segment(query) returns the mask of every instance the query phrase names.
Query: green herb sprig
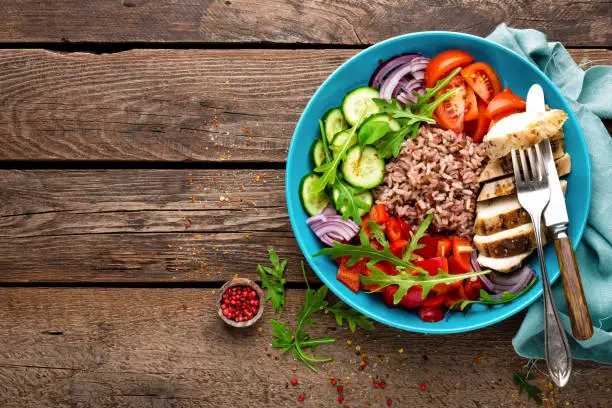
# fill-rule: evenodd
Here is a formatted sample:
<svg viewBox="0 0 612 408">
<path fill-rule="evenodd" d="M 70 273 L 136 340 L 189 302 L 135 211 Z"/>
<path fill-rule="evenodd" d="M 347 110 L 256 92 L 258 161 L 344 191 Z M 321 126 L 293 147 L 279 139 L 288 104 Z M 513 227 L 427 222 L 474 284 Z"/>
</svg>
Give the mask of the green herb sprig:
<svg viewBox="0 0 612 408">
<path fill-rule="evenodd" d="M 263 289 L 267 289 L 266 300 L 271 300 L 272 306 L 275 313 L 278 314 L 282 313 L 283 308 L 285 304 L 285 290 L 284 285 L 286 281 L 284 278 L 284 271 L 287 263 L 287 259 L 280 260 L 274 249 L 270 248 L 269 251 L 269 257 L 272 267 L 257 265 L 257 270 L 259 271 Z"/>
<path fill-rule="evenodd" d="M 542 391 L 539 387 L 528 382 L 536 378 L 532 373 L 524 376 L 517 372 L 513 372 L 513 380 L 515 384 L 519 386 L 519 395 L 525 390 L 527 393 L 528 400 L 533 399 L 537 405 L 542 406 L 543 402 L 541 397 Z"/>
</svg>

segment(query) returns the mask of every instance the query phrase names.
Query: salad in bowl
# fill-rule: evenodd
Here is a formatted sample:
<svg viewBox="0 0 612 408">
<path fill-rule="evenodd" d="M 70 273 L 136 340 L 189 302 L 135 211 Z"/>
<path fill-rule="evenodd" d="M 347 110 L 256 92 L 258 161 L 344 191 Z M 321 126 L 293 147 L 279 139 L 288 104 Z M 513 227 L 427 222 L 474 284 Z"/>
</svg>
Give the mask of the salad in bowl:
<svg viewBox="0 0 612 408">
<path fill-rule="evenodd" d="M 536 247 L 534 229 L 528 214 L 518 203 L 509 154 L 513 148 L 527 148 L 546 138 L 550 140 L 559 176 L 569 176 L 561 184 L 567 192 L 580 194 L 586 185 L 573 186 L 572 177 L 583 178 L 584 165 L 572 170 L 572 157 L 588 163 L 583 138 L 565 101 L 537 69 L 510 51 L 476 37 L 447 33 L 421 33 L 428 41 L 405 41 L 412 36 L 399 37 L 377 45 L 386 52 L 400 48 L 400 52 L 376 59 L 363 84 L 342 82 L 334 89 L 334 77 L 342 75 L 341 67 L 316 94 L 297 127 L 289 156 L 287 186 L 290 217 L 300 246 L 320 278 L 347 303 L 374 319 L 408 330 L 441 333 L 470 330 L 498 321 L 520 310 L 541 294 L 537 268 L 531 266 L 531 255 Z M 301 126 L 313 102 L 326 105 L 309 132 L 309 157 L 301 159 L 299 183 L 295 176 L 294 155 L 304 155 L 304 149 L 296 150 L 297 138 L 304 138 Z M 523 96 L 530 84 L 536 81 L 552 89 L 549 108 L 544 112 L 527 112 Z M 574 207 L 573 225 L 579 224 L 573 242 L 577 243 L 586 219 L 586 209 Z M 525 79 L 505 65 L 506 59 L 521 66 Z M 316 98 L 327 86 L 332 87 L 331 97 Z M 363 78 L 364 64 L 355 68 Z M 558 277 L 558 268 L 551 268 L 553 278 Z M 573 201 L 567 203 L 571 214 Z"/>
</svg>

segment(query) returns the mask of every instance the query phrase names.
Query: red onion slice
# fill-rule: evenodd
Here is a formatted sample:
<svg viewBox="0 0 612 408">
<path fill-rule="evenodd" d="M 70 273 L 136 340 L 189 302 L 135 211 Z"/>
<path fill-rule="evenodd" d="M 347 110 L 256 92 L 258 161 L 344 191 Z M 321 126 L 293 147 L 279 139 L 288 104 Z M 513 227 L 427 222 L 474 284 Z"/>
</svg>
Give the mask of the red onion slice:
<svg viewBox="0 0 612 408">
<path fill-rule="evenodd" d="M 404 54 L 397 56 L 393 57 L 382 63 L 376 69 L 371 77 L 370 82 L 370 86 L 377 89 L 384 78 L 390 72 L 401 65 L 403 65 L 420 56 L 421 54 L 411 53 L 409 54 Z"/>
<path fill-rule="evenodd" d="M 412 73 L 413 77 L 418 80 L 424 80 L 424 76 L 425 72 L 424 70 L 422 71 L 416 71 Z"/>
<path fill-rule="evenodd" d="M 393 97 L 393 92 L 402 78 L 411 73 L 418 71 L 424 70 L 429 62 L 429 58 L 419 57 L 398 68 L 394 71 L 390 73 L 388 77 L 382 82 L 380 89 L 380 94 L 381 98 L 389 100 Z"/>
<path fill-rule="evenodd" d="M 333 242 L 339 242 L 346 243 L 353 239 L 359 231 L 359 226 L 353 221 L 349 219 L 344 220 L 341 215 L 339 215 L 333 207 L 329 206 L 324 208 L 321 213 L 307 219 L 307 223 L 320 241 L 329 246 L 333 246 Z"/>
</svg>

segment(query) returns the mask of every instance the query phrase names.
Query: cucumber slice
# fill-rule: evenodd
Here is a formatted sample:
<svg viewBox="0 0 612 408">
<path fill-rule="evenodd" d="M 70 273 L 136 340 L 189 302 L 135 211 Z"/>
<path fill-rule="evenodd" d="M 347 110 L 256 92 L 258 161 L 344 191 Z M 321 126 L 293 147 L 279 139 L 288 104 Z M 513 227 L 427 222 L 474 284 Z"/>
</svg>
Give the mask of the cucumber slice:
<svg viewBox="0 0 612 408">
<path fill-rule="evenodd" d="M 388 114 L 383 113 L 379 113 L 371 116 L 365 121 L 364 121 L 363 125 L 364 125 L 368 122 L 374 121 L 377 122 L 388 122 L 391 131 L 396 131 L 400 129 L 400 124 Z"/>
<path fill-rule="evenodd" d="M 338 153 L 342 148 L 348 139 L 351 135 L 353 133 L 351 140 L 349 143 L 349 148 L 357 144 L 357 134 L 350 129 L 346 129 L 336 134 L 332 142 L 329 147 L 334 153 Z"/>
<path fill-rule="evenodd" d="M 381 184 L 384 177 L 385 163 L 376 149 L 370 146 L 366 146 L 363 150 L 358 146 L 354 146 L 348 151 L 345 159 L 342 165 L 342 170 L 346 181 L 356 187 L 371 189 Z"/>
<path fill-rule="evenodd" d="M 323 163 L 325 159 L 325 155 L 323 143 L 322 139 L 319 138 L 312 144 L 310 152 L 310 156 L 312 160 L 313 164 L 315 168 L 319 166 Z"/>
<path fill-rule="evenodd" d="M 362 201 L 368 205 L 368 208 L 364 210 L 365 209 L 359 208 L 359 216 L 361 217 L 365 215 L 370 209 L 373 204 L 373 194 L 368 190 L 366 190 L 356 195 L 355 194 L 355 198 Z M 339 203 L 339 197 L 340 193 L 338 189 L 334 187 L 332 196 L 335 207 L 343 216 L 347 208 L 347 204 L 345 199 L 343 203 Z"/>
<path fill-rule="evenodd" d="M 324 129 L 326 137 L 328 144 L 332 142 L 334 136 L 339 132 L 348 128 L 348 125 L 340 108 L 334 108 L 329 110 L 325 113 L 323 117 Z"/>
<path fill-rule="evenodd" d="M 365 86 L 363 87 L 357 88 L 346 94 L 342 103 L 342 112 L 349 125 L 354 126 L 359 120 L 362 114 L 366 117 L 379 112 L 379 109 L 374 102 L 371 101 L 372 98 L 380 98 L 378 90 Z"/>
<path fill-rule="evenodd" d="M 329 196 L 324 190 L 320 192 L 313 192 L 313 183 L 320 178 L 319 176 L 314 174 L 308 174 L 300 181 L 300 198 L 303 206 L 307 213 L 312 216 L 320 213 L 330 202 Z"/>
</svg>

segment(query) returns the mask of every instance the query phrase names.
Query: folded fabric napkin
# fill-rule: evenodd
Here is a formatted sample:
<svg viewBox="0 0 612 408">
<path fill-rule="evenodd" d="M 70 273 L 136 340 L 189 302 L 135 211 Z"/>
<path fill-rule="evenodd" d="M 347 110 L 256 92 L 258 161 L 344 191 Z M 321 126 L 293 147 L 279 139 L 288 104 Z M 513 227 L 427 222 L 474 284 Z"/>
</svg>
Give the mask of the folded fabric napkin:
<svg viewBox="0 0 612 408">
<path fill-rule="evenodd" d="M 577 65 L 563 46 L 559 43 L 546 41 L 546 36 L 541 32 L 529 29 L 523 30 L 509 28 L 502 23 L 487 38 L 516 52 L 537 65 L 557 86 L 569 102 L 580 123 L 587 142 L 592 168 L 592 199 L 587 225 L 582 239 L 576 251 L 576 256 L 594 328 L 594 337 L 585 341 L 578 341 L 571 337 L 571 328 L 560 278 L 553 288 L 553 294 L 560 313 L 562 323 L 569 337 L 571 351 L 574 358 L 592 360 L 612 365 L 612 139 L 600 118 L 612 119 L 612 66 L 595 66 L 585 71 Z M 524 358 L 544 358 L 543 303 L 540 299 L 531 306 L 513 342 L 516 352 Z"/>
</svg>

